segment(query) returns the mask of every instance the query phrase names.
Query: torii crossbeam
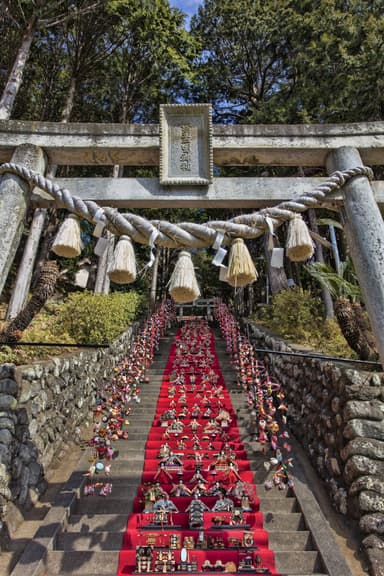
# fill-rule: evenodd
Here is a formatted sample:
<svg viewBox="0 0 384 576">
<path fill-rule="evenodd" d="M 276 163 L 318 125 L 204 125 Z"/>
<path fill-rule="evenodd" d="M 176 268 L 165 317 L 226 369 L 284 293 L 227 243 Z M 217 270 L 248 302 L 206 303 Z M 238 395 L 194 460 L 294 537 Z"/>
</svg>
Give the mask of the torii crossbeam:
<svg viewBox="0 0 384 576">
<path fill-rule="evenodd" d="M 364 165 L 384 165 L 384 122 L 329 125 L 269 125 L 213 126 L 212 137 L 213 163 L 218 166 L 316 166 L 325 168 L 329 173 Z M 16 121 L 0 121 L 0 162 L 12 161 L 44 173 L 46 162 L 59 165 L 112 165 L 157 166 L 160 160 L 160 130 L 158 125 L 57 124 Z M 231 207 L 254 208 L 269 206 L 294 197 L 317 185 L 320 180 L 315 178 L 216 178 L 207 186 L 162 186 L 158 179 L 132 179 L 92 178 L 58 179 L 58 183 L 70 189 L 73 194 L 85 199 L 93 199 L 100 204 L 130 209 L 138 207 Z M 384 360 L 384 225 L 378 206 L 384 206 L 384 182 L 373 182 L 372 189 L 366 176 L 354 177 L 344 188 L 343 192 L 332 199 L 331 205 L 343 207 L 346 218 L 346 233 L 382 361 Z M 26 182 L 16 176 L 8 174 L 3 176 L 0 185 L 0 269 L 2 290 L 20 238 L 24 219 L 30 200 L 37 206 L 49 206 L 52 200 L 35 190 L 32 195 Z"/>
</svg>

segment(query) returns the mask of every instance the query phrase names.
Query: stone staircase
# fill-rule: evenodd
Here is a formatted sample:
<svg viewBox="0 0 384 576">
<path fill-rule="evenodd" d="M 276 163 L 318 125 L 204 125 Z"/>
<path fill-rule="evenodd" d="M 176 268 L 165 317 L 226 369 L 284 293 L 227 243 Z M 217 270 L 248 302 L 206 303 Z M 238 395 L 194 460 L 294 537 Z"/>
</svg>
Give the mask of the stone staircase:
<svg viewBox="0 0 384 576">
<path fill-rule="evenodd" d="M 173 337 L 162 339 L 159 354 L 149 372 L 150 382 L 145 385 L 141 403 L 133 406 L 128 441 L 123 440 L 116 443 L 119 454 L 112 467 L 113 492 L 108 497 L 82 495 L 85 480 L 82 473 L 89 467 L 87 452 L 83 457 L 67 484 L 60 493 L 56 506 L 51 509 L 34 538 L 26 548 L 20 560 L 10 576 L 97 576 L 116 576 L 119 553 L 128 515 L 131 511 L 133 499 L 136 495 L 143 467 L 145 442 L 154 416 L 162 376 Z M 337 556 L 338 552 L 329 540 L 325 543 L 326 549 L 324 554 L 316 546 L 315 538 L 308 528 L 308 523 L 298 499 L 292 491 L 281 492 L 276 489 L 266 492 L 262 483 L 265 478 L 264 457 L 254 452 L 248 437 L 246 409 L 243 396 L 235 385 L 233 372 L 226 354 L 223 341 L 217 338 L 217 349 L 224 377 L 231 392 L 232 402 L 237 412 L 240 431 L 254 472 L 258 495 L 261 501 L 261 510 L 264 514 L 264 526 L 269 532 L 270 547 L 275 551 L 276 566 L 282 575 L 299 576 L 351 576 L 346 564 Z M 328 557 L 336 558 L 336 569 Z"/>
<path fill-rule="evenodd" d="M 280 491 L 276 488 L 266 492 L 263 482 L 267 479 L 268 474 L 264 466 L 265 456 L 254 450 L 248 428 L 249 410 L 244 403 L 244 396 L 236 385 L 229 357 L 226 353 L 224 341 L 216 337 L 216 348 L 222 370 L 230 393 L 233 406 L 236 411 L 240 435 L 246 449 L 251 468 L 254 472 L 254 476 L 257 487 L 257 494 L 260 500 L 260 509 L 264 515 L 264 527 L 269 533 L 269 545 L 275 554 L 276 569 L 282 574 L 297 575 L 314 575 L 318 576 L 329 574 L 322 561 L 320 553 L 315 547 L 311 532 L 307 528 L 305 519 L 293 490 Z"/>
</svg>

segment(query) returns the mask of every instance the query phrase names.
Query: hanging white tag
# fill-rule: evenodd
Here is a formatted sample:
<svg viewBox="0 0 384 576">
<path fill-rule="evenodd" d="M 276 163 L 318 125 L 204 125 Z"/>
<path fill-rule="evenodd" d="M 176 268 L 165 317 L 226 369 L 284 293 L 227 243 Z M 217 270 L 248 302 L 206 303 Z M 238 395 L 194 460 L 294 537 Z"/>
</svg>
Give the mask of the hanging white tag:
<svg viewBox="0 0 384 576">
<path fill-rule="evenodd" d="M 80 269 L 75 275 L 75 285 L 80 287 L 82 288 L 86 288 L 88 282 L 89 274 L 89 267 L 87 267 Z"/>
<path fill-rule="evenodd" d="M 98 221 L 93 231 L 93 236 L 99 238 L 102 236 L 104 228 L 105 228 L 105 223 L 101 221 Z"/>
<path fill-rule="evenodd" d="M 284 262 L 284 248 L 279 248 L 275 247 L 272 249 L 271 260 L 271 267 L 276 268 L 283 268 Z"/>
<path fill-rule="evenodd" d="M 215 256 L 213 260 L 212 259 L 212 264 L 216 266 L 220 266 L 224 259 L 228 251 L 223 248 L 221 246 L 217 251 Z"/>
<path fill-rule="evenodd" d="M 104 238 L 99 238 L 96 244 L 94 249 L 94 253 L 98 256 L 101 257 L 107 248 L 109 243 L 109 240 Z"/>
<path fill-rule="evenodd" d="M 221 246 L 222 243 L 224 239 L 224 233 L 220 231 L 218 231 L 213 245 L 212 246 L 213 249 L 218 250 Z"/>
</svg>

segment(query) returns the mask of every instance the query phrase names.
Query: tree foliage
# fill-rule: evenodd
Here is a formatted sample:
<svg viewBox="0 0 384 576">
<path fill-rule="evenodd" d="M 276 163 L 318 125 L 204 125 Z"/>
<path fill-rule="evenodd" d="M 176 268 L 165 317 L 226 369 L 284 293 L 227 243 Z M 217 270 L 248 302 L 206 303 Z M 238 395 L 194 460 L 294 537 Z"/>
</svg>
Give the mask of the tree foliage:
<svg viewBox="0 0 384 576">
<path fill-rule="evenodd" d="M 383 114 L 383 74 L 384 70 L 383 45 L 383 2 L 379 0 L 279 0 L 206 0 L 192 20 L 191 32 L 198 39 L 201 48 L 197 66 L 197 82 L 194 87 L 194 98 L 213 101 L 218 121 L 265 123 L 282 122 L 329 122 L 375 120 L 381 119 Z"/>
<path fill-rule="evenodd" d="M 184 28 L 184 16 L 180 11 L 170 6 L 167 0 L 102 0 L 78 0 L 74 3 L 58 1 L 50 4 L 50 15 L 61 9 L 63 13 L 58 14 L 56 19 L 39 19 L 33 34 L 33 40 L 23 72 L 23 81 L 11 116 L 16 118 L 58 121 L 94 121 L 117 122 L 150 121 L 157 118 L 159 103 L 177 98 L 182 87 L 191 74 L 191 64 L 194 54 L 194 41 Z M 3 53 L 2 75 L 4 83 L 15 56 L 15 41 L 12 47 L 12 57 L 5 58 L 8 52 Z M 23 26 L 20 13 L 18 25 Z"/>
</svg>

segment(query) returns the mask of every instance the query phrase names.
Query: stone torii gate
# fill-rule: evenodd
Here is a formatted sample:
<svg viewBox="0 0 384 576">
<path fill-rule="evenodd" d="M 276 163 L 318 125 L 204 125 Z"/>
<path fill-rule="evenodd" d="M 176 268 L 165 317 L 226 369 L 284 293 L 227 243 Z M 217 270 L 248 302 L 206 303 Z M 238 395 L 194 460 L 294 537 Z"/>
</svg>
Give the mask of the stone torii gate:
<svg viewBox="0 0 384 576">
<path fill-rule="evenodd" d="M 12 162 L 44 174 L 47 163 L 58 165 L 101 165 L 160 166 L 160 178 L 58 178 L 55 183 L 70 190 L 75 197 L 95 201 L 101 206 L 130 209 L 145 207 L 157 208 L 164 207 L 265 208 L 299 196 L 324 182 L 327 178 L 275 178 L 271 177 L 237 178 L 213 178 L 212 166 L 284 166 L 325 167 L 328 174 L 367 165 L 384 165 L 384 122 L 331 125 L 268 125 L 212 126 L 208 105 L 164 105 L 161 110 L 161 125 L 64 124 L 15 121 L 0 121 L 0 163 Z M 346 236 L 377 344 L 381 360 L 384 365 L 384 225 L 380 210 L 384 205 L 384 181 L 369 182 L 366 176 L 360 175 L 352 178 L 343 186 L 342 191 L 326 198 L 322 205 L 343 210 Z M 53 198 L 16 175 L 7 172 L 0 180 L 0 291 L 2 291 L 22 233 L 24 220 L 28 207 L 44 208 L 55 205 Z M 179 156 L 179 165 L 174 164 L 176 151 Z"/>
</svg>

